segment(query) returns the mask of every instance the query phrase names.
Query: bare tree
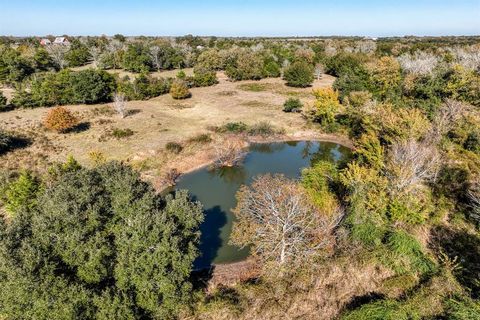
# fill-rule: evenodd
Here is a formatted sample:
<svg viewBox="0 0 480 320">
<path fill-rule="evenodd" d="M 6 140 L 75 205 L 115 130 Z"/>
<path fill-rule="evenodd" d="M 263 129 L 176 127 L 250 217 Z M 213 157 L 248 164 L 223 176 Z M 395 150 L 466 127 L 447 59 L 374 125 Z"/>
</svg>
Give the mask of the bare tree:
<svg viewBox="0 0 480 320">
<path fill-rule="evenodd" d="M 237 207 L 233 210 L 237 220 L 234 225 L 232 237 L 232 243 L 242 247 L 251 246 L 253 253 L 268 265 L 293 267 L 307 258 L 320 253 L 320 249 L 325 248 L 333 239 L 331 235 L 339 214 L 332 215 L 320 214 L 312 204 L 305 191 L 300 184 L 281 175 L 265 175 L 255 178 L 251 186 L 242 186 L 237 195 L 238 202 Z"/>
<path fill-rule="evenodd" d="M 239 164 L 243 159 L 245 155 L 244 146 L 244 142 L 240 139 L 232 137 L 229 137 L 222 143 L 217 144 L 215 147 L 215 155 L 216 159 L 214 163 L 214 167 L 231 167 Z"/>
<path fill-rule="evenodd" d="M 441 164 L 441 159 L 436 146 L 427 142 L 420 142 L 410 139 L 411 140 L 394 143 L 391 148 L 389 153 L 389 157 L 387 165 L 387 174 L 392 192 L 414 192 L 425 183 L 435 179 Z"/>
<path fill-rule="evenodd" d="M 322 76 L 323 72 L 323 68 L 322 65 L 318 64 L 315 67 L 314 74 L 318 81 L 319 80 L 320 80 Z"/>
<path fill-rule="evenodd" d="M 93 46 L 89 48 L 89 53 L 91 57 L 95 68 L 98 68 L 98 64 L 99 64 L 102 52 L 101 49 L 95 46 Z"/>
<path fill-rule="evenodd" d="M 405 54 L 397 58 L 397 59 L 401 66 L 403 70 L 409 73 L 420 75 L 427 75 L 432 73 L 434 69 L 439 63 L 439 58 L 432 54 L 421 51 L 419 52 L 415 52 L 415 54 Z"/>
<path fill-rule="evenodd" d="M 115 110 L 120 116 L 121 118 L 125 118 L 126 114 L 126 109 L 127 101 L 125 95 L 122 93 L 115 93 L 113 97 L 113 106 Z"/>
<path fill-rule="evenodd" d="M 50 45 L 46 46 L 46 49 L 53 61 L 62 69 L 66 66 L 66 61 L 65 56 L 66 54 L 69 50 L 69 46 L 65 45 Z"/>
<path fill-rule="evenodd" d="M 152 63 L 157 70 L 158 72 L 161 69 L 163 62 L 161 58 L 161 48 L 158 46 L 153 46 L 149 48 L 150 56 Z"/>
<path fill-rule="evenodd" d="M 451 99 L 447 99 L 441 107 L 433 120 L 433 125 L 431 130 L 427 138 L 430 142 L 435 144 L 439 142 L 442 136 L 450 131 L 458 120 L 465 116 L 468 111 L 470 110 L 470 106 L 462 102 Z"/>
</svg>

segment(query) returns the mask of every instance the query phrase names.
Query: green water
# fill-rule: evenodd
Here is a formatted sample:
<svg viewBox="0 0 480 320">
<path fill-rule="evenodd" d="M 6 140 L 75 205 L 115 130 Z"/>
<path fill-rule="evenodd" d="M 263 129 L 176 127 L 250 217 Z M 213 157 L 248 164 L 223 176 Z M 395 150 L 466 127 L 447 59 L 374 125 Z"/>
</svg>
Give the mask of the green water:
<svg viewBox="0 0 480 320">
<path fill-rule="evenodd" d="M 250 183 L 255 176 L 268 173 L 280 173 L 291 178 L 298 178 L 303 168 L 308 167 L 320 160 L 336 162 L 348 160 L 350 153 L 350 149 L 334 143 L 324 142 L 303 141 L 297 142 L 264 143 L 252 145 L 245 159 L 239 167 L 235 167 L 212 170 L 204 168 L 183 176 L 177 184 L 177 189 L 188 189 L 193 198 L 200 201 L 204 205 L 205 218 L 201 228 L 202 233 L 200 249 L 202 254 L 195 263 L 196 268 L 208 267 L 212 264 L 228 263 L 244 260 L 248 255 L 248 249 L 241 250 L 234 246 L 228 244 L 234 218 L 230 210 L 236 206 L 235 194 L 241 185 Z"/>
</svg>

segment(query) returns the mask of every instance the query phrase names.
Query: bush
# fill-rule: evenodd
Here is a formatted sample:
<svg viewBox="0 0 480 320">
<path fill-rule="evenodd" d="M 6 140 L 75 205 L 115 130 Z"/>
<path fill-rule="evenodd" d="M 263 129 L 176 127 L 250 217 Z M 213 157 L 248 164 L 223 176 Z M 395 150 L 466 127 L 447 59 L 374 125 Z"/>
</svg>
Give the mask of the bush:
<svg viewBox="0 0 480 320">
<path fill-rule="evenodd" d="M 260 135 L 261 136 L 268 136 L 273 135 L 277 133 L 275 129 L 272 124 L 266 121 L 261 121 L 251 126 L 248 130 L 248 134 L 254 136 Z"/>
<path fill-rule="evenodd" d="M 114 128 L 111 134 L 112 134 L 112 136 L 118 139 L 120 139 L 132 136 L 134 133 L 135 132 L 130 129 L 124 129 Z"/>
<path fill-rule="evenodd" d="M 146 46 L 140 43 L 133 44 L 129 44 L 127 49 L 123 56 L 123 66 L 125 70 L 135 72 L 143 72 L 150 71 L 152 68 L 151 60 L 148 49 Z"/>
<path fill-rule="evenodd" d="M 0 154 L 1 154 L 9 150 L 13 141 L 12 136 L 8 133 L 2 130 L 0 130 Z"/>
<path fill-rule="evenodd" d="M 464 143 L 464 148 L 475 153 L 480 154 L 480 132 L 478 131 L 473 131 L 475 132 L 470 132 L 467 137 L 467 138 Z"/>
<path fill-rule="evenodd" d="M 57 73 L 47 73 L 33 80 L 31 86 L 30 92 L 23 91 L 19 91 L 12 102 L 15 106 L 24 107 L 31 107 L 61 105 L 85 103 L 92 104 L 111 101 L 116 85 L 114 76 L 102 70 L 97 70 L 89 69 L 76 72 L 68 70 L 63 70 Z"/>
<path fill-rule="evenodd" d="M 0 112 L 4 110 L 7 105 L 7 100 L 6 98 L 0 90 Z"/>
<path fill-rule="evenodd" d="M 288 86 L 297 87 L 307 87 L 311 85 L 314 80 L 313 67 L 305 62 L 301 61 L 297 61 L 292 64 L 285 70 L 284 75 L 284 80 L 286 80 Z"/>
<path fill-rule="evenodd" d="M 9 184 L 5 192 L 5 207 L 10 216 L 10 217 L 14 217 L 20 209 L 24 208 L 27 209 L 31 209 L 35 204 L 36 194 L 40 188 L 40 181 L 29 172 L 25 171 L 20 174 L 20 175 L 16 180 Z"/>
<path fill-rule="evenodd" d="M 195 68 L 194 71 L 194 75 L 193 80 L 195 87 L 205 87 L 214 85 L 218 83 L 217 77 L 216 76 L 216 72 L 201 68 Z"/>
<path fill-rule="evenodd" d="M 285 101 L 283 111 L 286 112 L 300 112 L 303 107 L 303 105 L 301 101 L 297 98 L 289 98 L 289 99 Z"/>
<path fill-rule="evenodd" d="M 249 50 L 240 50 L 235 52 L 233 57 L 227 62 L 226 71 L 225 69 L 226 74 L 230 79 L 235 81 L 246 80 L 261 80 L 264 76 L 264 67 L 263 58 L 257 53 L 253 52 Z"/>
<path fill-rule="evenodd" d="M 199 143 L 204 144 L 208 143 L 212 141 L 212 139 L 210 135 L 205 133 L 206 134 L 200 134 L 196 136 L 189 139 L 188 141 L 192 143 Z"/>
<path fill-rule="evenodd" d="M 184 99 L 188 98 L 192 95 L 191 94 L 187 85 L 184 81 L 180 80 L 177 80 L 172 83 L 170 90 L 170 93 L 173 99 Z"/>
<path fill-rule="evenodd" d="M 173 153 L 177 154 L 181 152 L 183 149 L 182 145 L 178 143 L 174 142 L 168 142 L 166 145 L 166 150 Z"/>
<path fill-rule="evenodd" d="M 230 122 L 225 124 L 217 130 L 220 132 L 240 133 L 247 131 L 247 126 L 245 123 L 241 122 Z"/>
<path fill-rule="evenodd" d="M 68 109 L 61 107 L 56 107 L 48 112 L 47 116 L 44 120 L 44 125 L 47 129 L 56 131 L 60 133 L 65 133 L 72 129 L 78 124 L 78 120 Z"/>
</svg>

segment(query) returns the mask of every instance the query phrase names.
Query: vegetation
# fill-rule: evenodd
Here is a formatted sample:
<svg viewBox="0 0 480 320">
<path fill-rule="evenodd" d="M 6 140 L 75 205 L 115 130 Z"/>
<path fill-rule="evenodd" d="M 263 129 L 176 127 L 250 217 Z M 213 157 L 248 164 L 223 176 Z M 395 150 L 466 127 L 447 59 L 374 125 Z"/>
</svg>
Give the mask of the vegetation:
<svg viewBox="0 0 480 320">
<path fill-rule="evenodd" d="M 313 67 L 305 62 L 301 61 L 297 61 L 292 64 L 286 69 L 284 74 L 284 78 L 289 86 L 296 87 L 306 87 L 310 86 L 313 82 L 314 78 L 313 71 L 314 73 Z"/>
<path fill-rule="evenodd" d="M 78 124 L 78 120 L 68 109 L 61 107 L 57 107 L 50 110 L 44 120 L 44 125 L 47 129 L 56 131 L 60 133 L 65 133 L 74 128 Z"/>
<path fill-rule="evenodd" d="M 149 159 L 138 161 L 145 178 L 154 180 L 162 187 L 174 185 L 180 174 L 180 167 L 193 158 L 192 149 L 208 148 L 215 167 L 240 165 L 244 157 L 245 140 L 260 140 L 284 133 L 277 125 L 279 119 L 287 119 L 283 127 L 297 120 L 305 131 L 331 134 L 334 139 L 351 140 L 352 156 L 347 163 L 332 161 L 337 151 L 326 146 L 296 180 L 270 175 L 256 177 L 251 185 L 241 187 L 235 212 L 233 243 L 251 249 L 255 271 L 237 281 L 222 283 L 215 276 L 207 284 L 191 268 L 198 254 L 199 226 L 202 220 L 200 204 L 191 202 L 183 190 L 162 197 L 131 168 L 117 162 L 107 162 L 107 156 L 96 150 L 87 152 L 93 168 L 82 167 L 74 160 L 48 168 L 45 153 L 34 154 L 34 150 L 14 150 L 17 130 L 12 116 L 0 132 L 2 216 L 0 222 L 0 318 L 165 319 L 178 317 L 203 319 L 308 318 L 350 319 L 478 319 L 480 290 L 478 279 L 480 260 L 480 71 L 478 37 L 406 38 L 382 38 L 375 40 L 355 38 L 269 39 L 180 37 L 168 40 L 151 37 L 90 37 L 83 41 L 72 36 L 71 45 L 38 47 L 37 40 L 0 38 L 0 81 L 8 96 L 14 91 L 11 107 L 33 108 L 75 104 L 111 103 L 120 118 L 103 120 L 118 123 L 132 120 L 127 111 L 127 101 L 148 99 L 169 93 L 176 99 L 188 98 L 192 88 L 216 85 L 216 71 L 224 71 L 231 81 L 247 81 L 221 94 L 267 94 L 273 87 L 270 82 L 250 81 L 282 76 L 288 86 L 307 88 L 315 79 L 336 77 L 333 87 L 314 87 L 310 97 L 303 96 L 308 89 L 288 89 L 302 97 L 285 100 L 284 112 L 302 112 L 303 118 L 268 109 L 272 123 L 257 119 L 258 107 L 253 115 L 225 116 L 210 124 L 211 133 L 179 137 L 184 144 L 170 142 L 154 156 L 167 155 L 152 166 Z M 56 153 L 57 134 L 73 130 L 91 111 L 70 112 L 74 107 L 49 109 L 43 125 L 54 132 L 45 133 L 33 126 L 25 131 L 41 149 Z M 173 78 L 158 77 L 159 70 L 194 68 Z M 135 131 L 113 127 L 108 133 L 119 139 L 131 136 Z M 162 120 L 154 119 L 148 127 L 163 133 Z M 14 158 L 24 153 L 33 159 L 26 164 Z M 178 162 L 178 169 L 171 169 L 165 158 Z M 0 109 L 6 109 L 7 99 L 0 94 Z M 129 71 L 128 76 L 114 76 L 110 72 Z M 208 289 L 195 291 L 193 281 L 201 287 L 206 284 Z M 111 104 L 103 106 L 112 116 Z M 90 68 L 68 69 L 89 64 Z M 34 113 L 43 110 L 22 110 Z"/>
<path fill-rule="evenodd" d="M 173 99 L 184 99 L 188 98 L 192 95 L 191 94 L 185 81 L 181 80 L 177 80 L 172 83 L 172 84 L 170 88 L 170 93 Z"/>
<path fill-rule="evenodd" d="M 32 188 L 31 178 L 25 173 L 10 188 L 9 197 L 17 200 L 10 206 L 17 216 L 8 225 L 2 220 L 2 236 L 0 241 L 2 261 L 0 271 L 2 316 L 10 318 L 21 318 L 27 314 L 36 319 L 65 318 L 108 319 L 113 317 L 128 318 L 173 318 L 191 298 L 192 284 L 188 281 L 193 261 L 197 255 L 196 245 L 199 238 L 198 226 L 202 219 L 200 204 L 189 202 L 186 192 L 177 192 L 162 198 L 155 193 L 150 185 L 140 180 L 138 174 L 120 163 L 108 163 L 94 169 L 68 168 L 42 189 Z"/>
<path fill-rule="evenodd" d="M 303 105 L 301 101 L 297 98 L 290 98 L 286 100 L 283 106 L 284 107 L 283 110 L 285 112 L 301 112 L 301 110 L 303 107 Z"/>
</svg>

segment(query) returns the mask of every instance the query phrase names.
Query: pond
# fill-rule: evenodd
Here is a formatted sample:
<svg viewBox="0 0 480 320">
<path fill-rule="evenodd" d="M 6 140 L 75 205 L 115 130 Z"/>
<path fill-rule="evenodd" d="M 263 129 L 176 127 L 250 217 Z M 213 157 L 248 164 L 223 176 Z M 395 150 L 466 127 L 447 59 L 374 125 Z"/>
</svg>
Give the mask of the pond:
<svg viewBox="0 0 480 320">
<path fill-rule="evenodd" d="M 195 262 L 195 268 L 203 268 L 215 264 L 230 263 L 240 261 L 246 258 L 249 254 L 248 249 L 240 249 L 228 243 L 234 219 L 231 209 L 237 205 L 235 195 L 241 185 L 251 183 L 255 176 L 268 173 L 274 174 L 279 173 L 291 178 L 299 178 L 302 169 L 308 167 L 321 160 L 336 162 L 349 160 L 350 154 L 350 149 L 335 143 L 311 141 L 295 142 L 260 143 L 251 145 L 248 153 L 240 166 L 217 169 L 204 168 L 185 175 L 180 179 L 176 187 L 178 189 L 187 189 L 195 200 L 199 200 L 204 206 L 205 219 L 201 226 L 202 237 L 200 247 L 201 255 Z"/>
</svg>

